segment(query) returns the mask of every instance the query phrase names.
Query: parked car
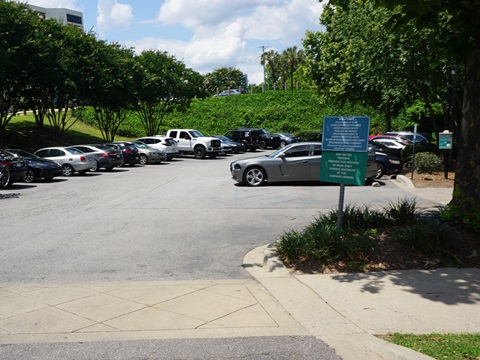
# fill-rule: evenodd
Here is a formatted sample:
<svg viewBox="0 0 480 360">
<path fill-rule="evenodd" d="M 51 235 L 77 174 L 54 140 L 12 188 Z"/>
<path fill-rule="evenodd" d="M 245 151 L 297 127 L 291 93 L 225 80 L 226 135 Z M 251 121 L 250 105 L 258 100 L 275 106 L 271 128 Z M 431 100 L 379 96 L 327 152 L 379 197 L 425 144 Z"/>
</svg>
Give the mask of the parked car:
<svg viewBox="0 0 480 360">
<path fill-rule="evenodd" d="M 7 187 L 10 179 L 10 174 L 8 165 L 5 164 L 0 160 L 0 188 L 4 188 Z M 1 153 L 0 155 L 0 159 L 1 159 Z"/>
<path fill-rule="evenodd" d="M 135 166 L 136 164 L 140 164 L 140 157 L 139 152 L 135 145 L 130 142 L 126 141 L 120 141 L 116 142 L 103 144 L 110 148 L 121 150 L 123 155 L 124 165 L 127 164 L 131 166 Z"/>
<path fill-rule="evenodd" d="M 385 175 L 389 176 L 392 175 L 401 174 L 403 169 L 403 165 L 401 160 L 399 156 L 395 156 L 394 153 L 388 152 L 389 148 L 385 146 L 374 141 L 369 143 L 369 149 L 375 152 L 375 161 L 377 168 L 377 172 L 375 178 L 378 179 L 382 178 Z"/>
<path fill-rule="evenodd" d="M 170 161 L 175 157 L 179 155 L 178 145 L 173 138 L 159 135 L 151 136 L 143 137 L 136 140 L 142 142 L 153 148 L 155 148 L 165 152 L 167 157 L 167 160 Z"/>
<path fill-rule="evenodd" d="M 398 136 L 403 139 L 407 140 L 412 143 L 414 142 L 415 133 L 414 132 L 406 131 L 399 131 L 397 132 L 388 132 L 384 133 L 387 135 L 391 135 Z M 418 133 L 417 131 L 415 142 L 435 142 L 435 139 L 429 135 L 422 133 Z"/>
<path fill-rule="evenodd" d="M 259 141 L 258 137 L 251 131 L 247 129 L 238 129 L 236 130 L 231 130 L 227 132 L 224 136 L 231 139 L 236 142 L 240 142 L 244 144 L 246 150 L 255 151 L 260 148 Z"/>
<path fill-rule="evenodd" d="M 395 140 L 391 139 L 380 139 L 376 139 L 371 141 L 370 143 L 373 143 L 376 147 L 381 149 L 382 152 L 401 158 L 401 152 L 405 147 L 406 145 Z"/>
<path fill-rule="evenodd" d="M 41 179 L 43 179 L 47 181 L 51 181 L 54 177 L 63 175 L 62 166 L 58 162 L 51 160 L 43 158 L 23 150 L 17 149 L 6 149 L 5 152 L 13 157 L 19 157 L 23 158 L 26 162 L 27 166 L 27 172 L 23 179 L 23 181 L 27 183 L 31 183 Z"/>
<path fill-rule="evenodd" d="M 96 165 L 89 170 L 95 172 L 102 168 L 106 169 L 107 171 L 111 171 L 115 167 L 120 167 L 124 164 L 123 156 L 121 150 L 115 149 L 110 148 L 102 144 L 91 144 L 87 145 L 75 145 L 70 147 L 75 148 L 85 153 L 91 154 L 95 157 Z"/>
<path fill-rule="evenodd" d="M 268 130 L 260 128 L 248 128 L 244 130 L 250 130 L 253 134 L 254 137 L 258 138 L 258 144 L 260 149 L 264 149 L 271 148 L 276 149 L 280 147 L 281 140 L 279 135 L 277 134 L 271 134 Z"/>
<path fill-rule="evenodd" d="M 28 170 L 26 161 L 23 158 L 14 156 L 0 149 L 0 163 L 2 167 L 0 183 L 0 188 L 8 187 L 14 183 L 22 181 L 26 175 Z"/>
<path fill-rule="evenodd" d="M 34 155 L 55 161 L 61 164 L 62 168 L 63 176 L 70 176 L 77 172 L 83 176 L 88 170 L 97 164 L 93 155 L 84 153 L 74 148 L 62 147 L 48 147 L 36 151 Z"/>
<path fill-rule="evenodd" d="M 218 96 L 222 96 L 237 95 L 241 94 L 239 90 L 237 89 L 232 89 L 228 90 L 228 89 L 221 92 L 217 95 L 214 95 L 214 97 Z"/>
<path fill-rule="evenodd" d="M 320 175 L 320 165 L 322 157 L 322 147 L 321 142 L 301 142 L 288 145 L 268 155 L 234 161 L 230 165 L 230 171 L 233 179 L 240 183 L 244 183 L 250 186 L 259 186 L 267 182 L 271 183 L 275 182 L 308 181 L 319 181 Z M 367 180 L 372 179 L 376 176 L 377 167 L 374 158 L 374 154 L 371 150 L 369 154 L 367 168 Z"/>
<path fill-rule="evenodd" d="M 234 130 L 228 131 L 224 136 L 228 137 L 235 141 L 241 142 L 245 144 L 246 149 L 253 151 L 257 149 L 265 149 L 269 147 L 275 149 L 280 147 L 280 136 L 276 134 L 272 134 L 267 130 L 260 128 L 241 128 Z"/>
<path fill-rule="evenodd" d="M 297 142 L 301 141 L 300 140 L 299 138 L 292 134 L 286 133 L 275 133 L 277 134 L 273 134 L 273 136 L 279 136 L 280 140 L 279 145 L 281 147 Z"/>
<path fill-rule="evenodd" d="M 411 144 L 412 142 L 407 139 L 399 137 L 400 136 L 394 135 L 388 135 L 382 134 L 379 134 L 375 135 L 371 135 L 369 138 L 369 140 L 371 140 L 375 141 L 379 139 L 385 139 L 397 141 L 405 145 Z"/>
<path fill-rule="evenodd" d="M 225 136 L 213 136 L 221 140 L 222 146 L 222 148 L 224 143 L 229 145 L 232 149 L 233 154 L 237 154 L 245 151 L 245 145 L 241 142 L 235 141 Z"/>
<path fill-rule="evenodd" d="M 166 160 L 167 158 L 165 151 L 151 147 L 140 141 L 131 141 L 137 148 L 140 154 L 140 164 L 144 165 L 148 163 L 155 163 L 160 164 L 162 160 Z"/>
</svg>

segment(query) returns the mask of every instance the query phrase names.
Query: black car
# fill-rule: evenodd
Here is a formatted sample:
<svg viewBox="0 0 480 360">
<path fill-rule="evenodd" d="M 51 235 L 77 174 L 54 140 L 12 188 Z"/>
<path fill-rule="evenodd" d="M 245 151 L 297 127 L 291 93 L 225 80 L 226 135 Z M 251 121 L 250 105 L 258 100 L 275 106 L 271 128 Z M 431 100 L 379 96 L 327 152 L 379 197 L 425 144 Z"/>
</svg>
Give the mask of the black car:
<svg viewBox="0 0 480 360">
<path fill-rule="evenodd" d="M 377 174 L 374 178 L 379 179 L 385 175 L 389 176 L 392 175 L 399 174 L 402 172 L 403 166 L 401 159 L 397 156 L 394 155 L 396 154 L 388 151 L 392 150 L 381 144 L 377 143 L 373 141 L 369 141 L 369 150 L 375 151 L 375 161 L 377 165 Z"/>
<path fill-rule="evenodd" d="M 228 131 L 225 136 L 235 141 L 242 142 L 247 150 L 254 151 L 257 149 L 265 149 L 268 147 L 276 148 L 280 147 L 280 138 L 278 135 L 274 135 L 270 134 L 267 130 L 259 128 L 240 128 L 240 129 Z"/>
<path fill-rule="evenodd" d="M 133 167 L 136 164 L 140 164 L 140 155 L 137 147 L 133 143 L 126 141 L 120 141 L 116 142 L 103 144 L 110 148 L 117 149 L 121 150 L 123 155 L 124 160 L 124 164 L 128 164 Z"/>
<path fill-rule="evenodd" d="M 58 163 L 52 160 L 49 160 L 38 156 L 23 150 L 17 149 L 8 149 L 4 151 L 13 157 L 17 158 L 21 157 L 26 161 L 27 167 L 27 172 L 23 179 L 23 181 L 27 183 L 31 183 L 41 179 L 44 179 L 50 182 L 54 177 L 63 175 L 62 166 Z"/>
<path fill-rule="evenodd" d="M 241 142 L 235 141 L 225 136 L 213 136 L 221 140 L 223 147 L 223 144 L 228 144 L 229 148 L 230 146 L 232 150 L 231 152 L 235 154 L 246 151 L 245 150 L 245 144 Z"/>
<path fill-rule="evenodd" d="M 27 166 L 26 161 L 22 158 L 13 156 L 3 150 L 0 150 L 0 163 L 3 168 L 9 168 L 7 169 L 3 169 L 2 174 L 2 178 L 0 181 L 0 188 L 4 188 L 9 186 L 15 182 L 23 181 L 27 173 Z"/>
<path fill-rule="evenodd" d="M 283 147 L 292 143 L 299 142 L 300 142 L 300 139 L 294 135 L 293 134 L 285 133 L 275 133 L 277 134 L 273 134 L 273 136 L 277 136 L 280 138 L 279 147 Z"/>
</svg>

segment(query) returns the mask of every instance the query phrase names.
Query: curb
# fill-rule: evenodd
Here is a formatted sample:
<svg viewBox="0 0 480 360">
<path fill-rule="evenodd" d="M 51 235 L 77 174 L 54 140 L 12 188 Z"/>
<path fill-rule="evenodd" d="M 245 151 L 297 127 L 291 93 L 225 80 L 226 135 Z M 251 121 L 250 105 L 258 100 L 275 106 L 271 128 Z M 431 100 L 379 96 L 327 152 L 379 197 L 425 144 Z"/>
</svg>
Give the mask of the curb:
<svg viewBox="0 0 480 360">
<path fill-rule="evenodd" d="M 405 176 L 403 175 L 397 175 L 395 182 L 399 183 L 399 184 L 408 188 L 415 188 L 415 187 L 412 181 Z"/>
<path fill-rule="evenodd" d="M 312 324 L 302 323 L 305 319 L 295 317 L 295 312 L 287 306 L 286 310 L 290 313 L 292 317 L 315 337 L 323 341 L 331 347 L 345 360 L 380 360 L 384 359 L 407 360 L 432 360 L 433 358 L 408 348 L 391 343 L 367 332 L 346 334 L 343 330 L 340 334 L 329 334 L 327 335 L 313 332 Z M 268 273 L 267 278 L 272 279 L 271 276 L 276 279 L 284 278 L 285 280 L 289 278 L 299 285 L 307 290 L 306 285 L 295 275 L 290 273 L 283 263 L 278 257 L 274 243 L 257 248 L 251 252 L 261 256 L 261 262 L 264 273 Z M 270 293 L 269 284 L 265 279 L 257 278 Z M 312 291 L 318 299 L 319 303 L 323 302 L 319 294 L 308 288 L 308 291 Z M 279 298 L 276 299 L 285 307 L 288 303 Z M 299 306 L 300 302 L 296 302 L 294 306 Z M 352 325 L 356 326 L 353 322 Z"/>
</svg>

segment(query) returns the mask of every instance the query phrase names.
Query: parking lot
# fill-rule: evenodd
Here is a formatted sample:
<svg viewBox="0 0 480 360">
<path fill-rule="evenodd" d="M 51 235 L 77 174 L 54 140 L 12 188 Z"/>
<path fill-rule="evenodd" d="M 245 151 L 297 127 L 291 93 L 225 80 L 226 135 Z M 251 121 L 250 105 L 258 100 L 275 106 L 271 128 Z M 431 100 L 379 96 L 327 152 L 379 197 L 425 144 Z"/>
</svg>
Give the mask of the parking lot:
<svg viewBox="0 0 480 360">
<path fill-rule="evenodd" d="M 183 157 L 156 165 L 117 168 L 110 172 L 88 173 L 84 176 L 60 177 L 51 182 L 28 184 L 16 183 L 10 189 L 2 191 L 0 202 L 2 236 L 0 242 L 0 282 L 40 283 L 45 282 L 142 281 L 216 279 L 240 279 L 250 277 L 242 266 L 243 255 L 255 247 L 273 242 L 287 230 L 305 227 L 321 211 L 328 211 L 338 206 L 338 186 L 331 184 L 307 183 L 270 185 L 254 188 L 238 185 L 230 178 L 229 165 L 236 158 L 265 155 L 271 151 L 258 151 L 213 159 L 198 160 L 191 157 Z M 381 205 L 401 198 L 412 197 L 386 179 L 381 181 L 381 187 L 346 187 L 345 203 Z"/>
</svg>

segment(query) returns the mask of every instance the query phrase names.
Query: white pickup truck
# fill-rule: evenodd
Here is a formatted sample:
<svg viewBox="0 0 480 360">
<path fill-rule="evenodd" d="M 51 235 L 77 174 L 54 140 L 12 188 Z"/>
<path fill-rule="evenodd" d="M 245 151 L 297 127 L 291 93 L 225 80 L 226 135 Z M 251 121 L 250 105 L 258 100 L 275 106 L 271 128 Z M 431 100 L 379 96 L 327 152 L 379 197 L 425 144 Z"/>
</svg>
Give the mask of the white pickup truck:
<svg viewBox="0 0 480 360">
<path fill-rule="evenodd" d="M 165 136 L 173 138 L 177 142 L 179 154 L 193 154 L 198 159 L 202 159 L 206 156 L 213 159 L 221 152 L 221 141 L 217 138 L 203 136 L 203 134 L 196 130 L 192 129 L 170 129 Z"/>
</svg>

